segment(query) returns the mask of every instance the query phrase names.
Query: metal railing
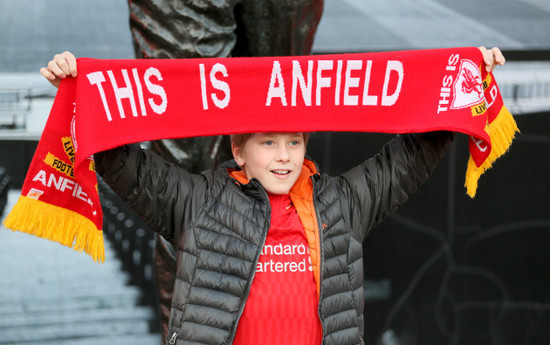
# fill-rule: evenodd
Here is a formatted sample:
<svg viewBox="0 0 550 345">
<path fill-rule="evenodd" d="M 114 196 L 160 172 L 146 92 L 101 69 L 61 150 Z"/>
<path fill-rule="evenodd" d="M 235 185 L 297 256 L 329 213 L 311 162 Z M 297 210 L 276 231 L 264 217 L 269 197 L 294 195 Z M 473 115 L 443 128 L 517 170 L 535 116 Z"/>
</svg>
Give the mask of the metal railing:
<svg viewBox="0 0 550 345">
<path fill-rule="evenodd" d="M 13 129 L 18 128 L 26 128 L 27 120 L 27 116 L 31 109 L 32 99 L 31 88 L 21 87 L 11 87 L 9 88 L 0 88 L 0 128 L 4 127 Z"/>
<path fill-rule="evenodd" d="M 519 82 L 499 84 L 500 91 L 505 103 L 513 113 L 520 114 L 544 111 L 550 110 L 550 81 L 528 81 L 524 82 Z"/>
<path fill-rule="evenodd" d="M 1 167 L 0 168 L 0 216 L 2 216 L 4 210 L 7 203 L 8 191 L 9 191 L 11 179 L 7 172 L 5 168 Z"/>
<path fill-rule="evenodd" d="M 107 240 L 113 245 L 117 256 L 122 261 L 122 269 L 129 274 L 130 279 L 129 283 L 139 288 L 141 292 L 141 304 L 150 306 L 153 310 L 155 314 L 155 320 L 159 320 L 159 315 L 157 294 L 155 286 L 154 269 L 154 257 L 153 253 L 155 241 L 155 233 L 135 213 L 132 209 L 111 190 L 102 180 L 98 181 L 99 192 L 104 218 L 104 226 L 103 230 Z M 156 321 L 152 326 L 154 328 L 159 327 Z"/>
</svg>

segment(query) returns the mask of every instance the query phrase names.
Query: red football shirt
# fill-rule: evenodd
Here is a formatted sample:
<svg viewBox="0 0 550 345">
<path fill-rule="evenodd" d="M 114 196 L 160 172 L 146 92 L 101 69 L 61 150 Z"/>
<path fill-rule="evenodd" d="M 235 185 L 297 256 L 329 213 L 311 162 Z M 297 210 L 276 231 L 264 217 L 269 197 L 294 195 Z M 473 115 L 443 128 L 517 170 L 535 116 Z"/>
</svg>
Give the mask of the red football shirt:
<svg viewBox="0 0 550 345">
<path fill-rule="evenodd" d="M 318 297 L 305 233 L 296 210 L 290 201 L 289 195 L 270 195 L 271 210 L 271 224 L 261 256 L 257 265 L 256 272 L 244 310 L 238 325 L 236 336 L 233 345 L 320 345 L 322 336 L 320 321 L 318 315 Z"/>
</svg>

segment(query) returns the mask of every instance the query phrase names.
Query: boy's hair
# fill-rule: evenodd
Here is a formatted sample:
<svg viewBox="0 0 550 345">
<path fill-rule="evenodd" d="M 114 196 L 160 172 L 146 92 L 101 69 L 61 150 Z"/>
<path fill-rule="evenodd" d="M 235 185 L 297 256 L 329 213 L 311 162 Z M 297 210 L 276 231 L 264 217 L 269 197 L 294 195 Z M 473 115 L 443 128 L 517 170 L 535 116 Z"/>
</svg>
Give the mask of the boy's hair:
<svg viewBox="0 0 550 345">
<path fill-rule="evenodd" d="M 252 133 L 245 133 L 243 134 L 238 134 L 230 135 L 231 144 L 235 146 L 236 148 L 240 150 L 244 145 L 249 138 L 254 134 Z M 308 132 L 302 132 L 303 139 L 306 146 L 310 135 L 312 133 Z"/>
</svg>

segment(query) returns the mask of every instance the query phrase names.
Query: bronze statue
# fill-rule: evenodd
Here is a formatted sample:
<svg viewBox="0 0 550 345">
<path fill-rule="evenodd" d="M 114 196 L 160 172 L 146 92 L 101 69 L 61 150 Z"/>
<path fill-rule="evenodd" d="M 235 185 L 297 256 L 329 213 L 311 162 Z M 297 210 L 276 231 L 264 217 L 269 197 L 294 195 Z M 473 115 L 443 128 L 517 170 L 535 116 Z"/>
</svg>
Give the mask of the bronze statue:
<svg viewBox="0 0 550 345">
<path fill-rule="evenodd" d="M 128 0 L 130 12 L 130 25 L 136 58 L 188 58 L 305 55 L 310 54 L 316 30 L 323 11 L 324 0 L 175 0 L 171 1 L 155 0 Z M 212 168 L 231 157 L 228 139 L 222 136 L 181 139 L 171 139 L 152 142 L 152 149 L 189 171 L 197 173 L 208 168 Z M 159 237 L 156 243 L 155 252 L 155 274 L 160 300 L 161 320 L 163 339 L 167 335 L 175 271 L 175 251 L 171 244 Z"/>
</svg>

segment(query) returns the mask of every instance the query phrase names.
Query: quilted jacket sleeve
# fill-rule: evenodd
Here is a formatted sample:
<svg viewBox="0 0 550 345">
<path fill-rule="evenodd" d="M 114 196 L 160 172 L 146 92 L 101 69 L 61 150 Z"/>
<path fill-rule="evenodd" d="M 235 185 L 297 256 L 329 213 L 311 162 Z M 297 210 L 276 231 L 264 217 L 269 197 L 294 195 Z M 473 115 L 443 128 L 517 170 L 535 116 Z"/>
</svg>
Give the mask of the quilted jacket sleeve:
<svg viewBox="0 0 550 345">
<path fill-rule="evenodd" d="M 204 183 L 200 176 L 191 174 L 173 164 L 166 161 L 158 155 L 151 151 L 142 149 L 138 144 L 124 146 L 111 150 L 95 154 L 96 168 L 98 173 L 102 176 L 104 181 L 148 223 L 152 228 L 169 241 L 175 242 L 185 227 L 185 219 L 190 219 L 190 213 L 193 207 L 194 192 L 200 184 Z"/>
<path fill-rule="evenodd" d="M 379 153 L 343 175 L 343 189 L 348 191 L 349 217 L 355 236 L 363 241 L 371 229 L 402 204 L 426 181 L 438 163 L 454 137 L 454 133 L 448 132 L 431 132 L 426 133 L 399 135 L 384 145 Z"/>
</svg>

